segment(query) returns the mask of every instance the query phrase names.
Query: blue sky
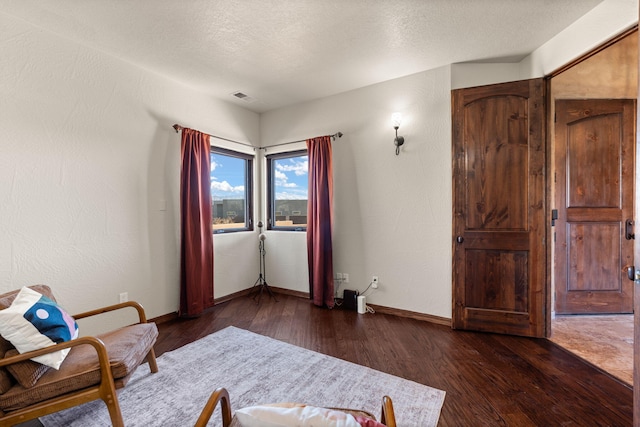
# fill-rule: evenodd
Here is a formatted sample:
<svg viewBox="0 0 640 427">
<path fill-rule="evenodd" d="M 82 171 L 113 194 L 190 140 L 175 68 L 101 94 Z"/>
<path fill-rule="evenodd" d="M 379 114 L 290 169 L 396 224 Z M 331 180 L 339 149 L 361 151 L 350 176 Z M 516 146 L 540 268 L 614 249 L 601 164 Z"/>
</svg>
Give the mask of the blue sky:
<svg viewBox="0 0 640 427">
<path fill-rule="evenodd" d="M 214 200 L 231 199 L 244 199 L 244 164 L 245 160 L 229 156 L 212 153 L 211 158 L 211 195 Z M 276 199 L 307 199 L 308 175 L 308 156 L 297 157 L 274 160 L 275 169 L 275 183 Z"/>
<path fill-rule="evenodd" d="M 277 200 L 296 199 L 307 199 L 308 195 L 308 156 L 304 156 L 274 160 L 275 176 L 275 191 Z"/>
<path fill-rule="evenodd" d="M 211 153 L 211 196 L 213 200 L 232 199 L 244 199 L 245 193 L 244 181 L 245 179 L 245 160 L 229 156 Z"/>
</svg>

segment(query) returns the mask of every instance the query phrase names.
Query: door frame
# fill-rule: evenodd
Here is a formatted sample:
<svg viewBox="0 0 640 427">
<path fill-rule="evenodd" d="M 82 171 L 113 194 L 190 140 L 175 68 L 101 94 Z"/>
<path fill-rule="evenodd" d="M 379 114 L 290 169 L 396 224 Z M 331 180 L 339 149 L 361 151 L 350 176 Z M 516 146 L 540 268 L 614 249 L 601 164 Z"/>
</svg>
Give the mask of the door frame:
<svg viewBox="0 0 640 427">
<path fill-rule="evenodd" d="M 551 226 L 551 220 L 554 198 L 554 176 L 555 172 L 554 165 L 555 160 L 553 140 L 555 133 L 554 119 L 555 109 L 555 101 L 552 97 L 552 79 L 567 70 L 579 64 L 636 32 L 640 35 L 638 23 L 624 31 L 545 76 L 545 99 L 547 115 L 545 149 L 548 154 L 546 158 L 546 170 L 548 171 L 546 179 L 546 217 L 549 221 L 546 229 L 546 241 L 550 243 L 546 249 L 546 290 L 545 337 L 549 338 L 551 334 L 552 317 L 554 313 L 553 253 L 554 247 L 552 243 L 553 235 L 553 230 Z M 640 185 L 635 185 L 634 204 L 634 212 L 636 225 L 640 220 L 639 212 L 640 208 Z M 636 336 L 635 342 L 640 344 L 640 321 L 637 314 L 640 309 L 640 301 L 636 301 L 634 313 Z M 635 171 L 636 181 L 640 176 L 640 147 L 636 134 L 636 152 Z M 637 268 L 640 264 L 640 239 L 635 239 L 634 261 Z M 634 398 L 634 413 L 636 409 L 635 401 L 640 403 L 640 374 L 637 381 L 634 371 L 634 393 L 638 392 L 637 399 Z M 640 426 L 640 408 L 637 409 L 638 420 L 637 425 L 634 417 L 634 425 Z M 634 367 L 640 363 L 640 354 L 636 356 Z M 634 298 L 639 299 L 636 291 Z M 640 129 L 640 125 L 636 125 L 636 129 Z M 635 352 L 640 353 L 640 348 Z"/>
</svg>

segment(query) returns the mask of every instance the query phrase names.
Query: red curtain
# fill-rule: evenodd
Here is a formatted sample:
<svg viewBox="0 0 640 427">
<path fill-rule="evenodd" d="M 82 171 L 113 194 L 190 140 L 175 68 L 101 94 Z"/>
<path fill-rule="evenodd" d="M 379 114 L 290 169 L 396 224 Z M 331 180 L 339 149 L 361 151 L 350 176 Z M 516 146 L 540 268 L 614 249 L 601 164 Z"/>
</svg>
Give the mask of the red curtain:
<svg viewBox="0 0 640 427">
<path fill-rule="evenodd" d="M 315 305 L 333 308 L 334 304 L 334 292 L 332 250 L 332 203 L 333 193 L 331 136 L 324 136 L 307 140 L 309 168 L 307 242 L 310 295 Z"/>
<path fill-rule="evenodd" d="M 203 310 L 213 305 L 213 246 L 210 183 L 210 136 L 191 129 L 182 128 L 181 151 L 182 162 L 180 191 L 181 199 L 181 275 L 179 315 L 188 317 L 200 315 Z"/>
</svg>

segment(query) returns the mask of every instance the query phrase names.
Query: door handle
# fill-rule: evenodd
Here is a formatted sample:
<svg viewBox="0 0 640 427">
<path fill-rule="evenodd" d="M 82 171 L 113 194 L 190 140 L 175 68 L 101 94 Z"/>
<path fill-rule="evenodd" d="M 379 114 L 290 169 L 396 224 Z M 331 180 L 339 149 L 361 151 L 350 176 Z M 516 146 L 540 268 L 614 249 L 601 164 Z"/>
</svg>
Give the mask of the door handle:
<svg viewBox="0 0 640 427">
<path fill-rule="evenodd" d="M 635 268 L 634 266 L 631 266 L 627 267 L 627 276 L 629 280 L 634 281 L 635 279 Z"/>
<path fill-rule="evenodd" d="M 457 242 L 459 243 L 463 243 L 464 241 L 464 237 L 460 236 L 459 235 L 456 239 Z"/>
<path fill-rule="evenodd" d="M 634 228 L 634 221 L 630 219 L 627 219 L 625 223 L 625 237 L 627 240 L 631 240 L 635 239 Z"/>
</svg>

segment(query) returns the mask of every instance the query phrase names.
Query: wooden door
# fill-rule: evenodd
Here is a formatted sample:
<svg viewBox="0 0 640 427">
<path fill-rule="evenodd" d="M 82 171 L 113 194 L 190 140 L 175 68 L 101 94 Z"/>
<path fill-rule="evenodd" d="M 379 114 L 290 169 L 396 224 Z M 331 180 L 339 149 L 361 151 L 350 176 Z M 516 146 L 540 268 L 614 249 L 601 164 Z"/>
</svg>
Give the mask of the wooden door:
<svg viewBox="0 0 640 427">
<path fill-rule="evenodd" d="M 640 427 L 640 238 L 634 240 L 634 267 L 635 271 L 634 278 L 634 293 L 633 297 L 634 303 L 634 354 L 633 361 L 634 365 L 633 374 L 633 423 L 634 427 Z M 636 148 L 634 169 L 636 177 L 640 177 L 640 139 L 636 135 L 635 148 Z M 640 206 L 640 185 L 634 187 L 634 206 Z M 635 224 L 640 224 L 640 215 L 637 208 L 634 213 Z M 640 128 L 638 115 L 636 113 L 636 129 Z M 640 92 L 637 97 L 640 98 Z M 638 56 L 640 57 L 640 51 Z"/>
<path fill-rule="evenodd" d="M 633 392 L 633 423 L 634 427 L 640 427 L 640 292 L 634 292 L 634 355 Z M 635 239 L 634 244 L 634 253 L 635 273 L 634 288 L 639 288 L 640 280 L 640 265 L 640 239 Z M 634 166 L 635 176 L 640 177 L 640 147 L 638 147 L 640 139 L 636 139 L 635 143 L 636 151 L 636 162 Z M 636 186 L 634 190 L 634 202 L 636 205 L 640 204 L 640 186 Z M 635 223 L 637 224 L 640 219 L 637 209 L 634 214 Z M 636 115 L 636 122 L 637 128 L 640 128 L 640 124 L 638 124 L 638 115 Z M 639 92 L 637 98 L 640 98 Z M 640 57 L 640 50 L 638 56 Z"/>
<path fill-rule="evenodd" d="M 554 231 L 554 258 L 555 312 L 561 314 L 633 313 L 633 282 L 627 278 L 627 269 L 633 265 L 633 229 L 625 223 L 633 220 L 635 120 L 635 100 L 558 100 L 556 104 L 555 145 L 555 201 L 558 217 Z"/>
<path fill-rule="evenodd" d="M 536 79 L 453 91 L 453 241 L 453 328 L 541 337 L 545 334 L 546 248 L 545 239 L 545 126 L 544 83 L 542 79 Z"/>
</svg>

